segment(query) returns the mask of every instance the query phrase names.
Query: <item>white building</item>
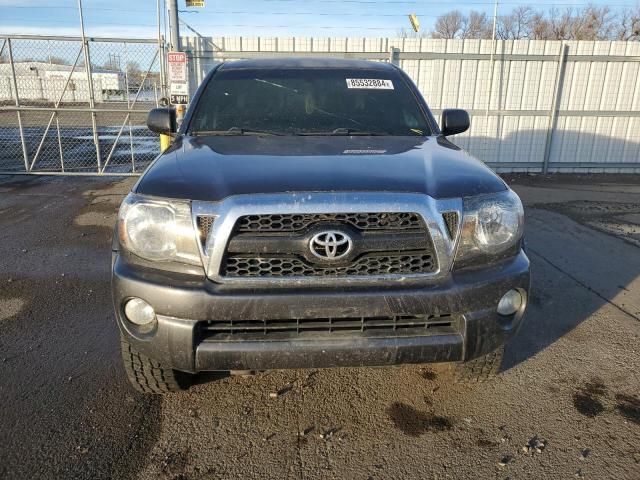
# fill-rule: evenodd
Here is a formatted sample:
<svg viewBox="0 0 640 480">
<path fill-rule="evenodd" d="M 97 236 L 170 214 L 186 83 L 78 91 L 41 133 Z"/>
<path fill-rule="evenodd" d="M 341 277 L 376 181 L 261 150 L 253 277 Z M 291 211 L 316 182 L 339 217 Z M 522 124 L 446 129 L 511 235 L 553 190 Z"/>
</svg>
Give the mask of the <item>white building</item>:
<svg viewBox="0 0 640 480">
<path fill-rule="evenodd" d="M 20 100 L 55 102 L 59 100 L 73 66 L 69 65 L 52 64 L 45 62 L 35 61 L 31 62 L 15 62 L 16 79 Z M 96 102 L 102 102 L 114 96 L 124 97 L 126 88 L 125 74 L 119 71 L 93 68 L 92 78 Z M 71 103 L 80 102 L 85 103 L 89 101 L 89 92 L 86 71 L 83 66 L 76 66 L 69 80 L 62 101 Z M 15 100 L 11 68 L 10 63 L 0 63 L 0 101 Z"/>
</svg>

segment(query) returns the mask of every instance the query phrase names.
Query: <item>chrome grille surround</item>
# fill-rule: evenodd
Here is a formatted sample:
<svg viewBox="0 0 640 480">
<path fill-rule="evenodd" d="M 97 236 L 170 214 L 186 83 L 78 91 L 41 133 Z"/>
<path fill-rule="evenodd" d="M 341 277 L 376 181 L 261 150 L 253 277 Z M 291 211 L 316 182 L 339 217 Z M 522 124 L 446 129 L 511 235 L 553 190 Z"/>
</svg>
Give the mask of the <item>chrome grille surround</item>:
<svg viewBox="0 0 640 480">
<path fill-rule="evenodd" d="M 197 228 L 200 241 L 202 246 L 206 246 L 206 242 L 210 232 L 212 228 L 215 217 L 211 216 L 196 216 L 197 224 Z"/>
<path fill-rule="evenodd" d="M 241 285 L 267 283 L 278 283 L 292 285 L 337 284 L 351 284 L 381 279 L 400 282 L 410 279 L 430 279 L 434 281 L 447 275 L 451 268 L 457 243 L 457 238 L 452 239 L 442 214 L 446 212 L 457 211 L 460 219 L 462 215 L 462 199 L 437 200 L 424 194 L 384 192 L 380 193 L 364 192 L 333 193 L 315 192 L 299 193 L 264 194 L 231 196 L 218 203 L 196 201 L 192 202 L 192 212 L 194 219 L 200 216 L 217 216 L 207 240 L 206 247 L 202 251 L 206 274 L 212 280 L 219 283 Z M 422 217 L 430 234 L 435 256 L 436 268 L 428 273 L 365 275 L 353 275 L 341 277 L 306 276 L 268 277 L 232 277 L 221 275 L 221 269 L 228 242 L 239 218 L 252 215 L 315 214 L 348 213 L 367 213 L 370 212 L 416 212 Z"/>
<path fill-rule="evenodd" d="M 456 238 L 460 221 L 460 216 L 458 212 L 454 211 L 451 211 L 443 213 L 443 217 L 447 226 L 448 231 L 451 239 L 455 239 Z"/>
</svg>

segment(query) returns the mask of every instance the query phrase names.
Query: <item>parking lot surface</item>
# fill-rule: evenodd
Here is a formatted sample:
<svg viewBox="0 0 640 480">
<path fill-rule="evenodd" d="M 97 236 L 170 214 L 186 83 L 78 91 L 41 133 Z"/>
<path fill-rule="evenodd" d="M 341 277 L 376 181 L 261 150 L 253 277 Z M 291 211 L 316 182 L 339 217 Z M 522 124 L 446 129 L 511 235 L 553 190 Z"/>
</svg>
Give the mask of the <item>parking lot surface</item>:
<svg viewBox="0 0 640 480">
<path fill-rule="evenodd" d="M 204 376 L 188 392 L 160 397 L 141 396 L 130 389 L 123 371 L 109 290 L 110 240 L 117 208 L 134 179 L 7 176 L 0 178 L 0 478 L 135 478 L 144 479 L 303 478 L 395 479 L 402 478 L 592 478 L 639 479 L 640 464 L 640 176 L 523 176 L 506 178 L 527 204 L 526 249 L 532 261 L 533 291 L 525 325 L 507 349 L 503 375 L 492 382 L 469 387 L 452 383 L 447 366 L 275 371 L 248 376 Z"/>
</svg>

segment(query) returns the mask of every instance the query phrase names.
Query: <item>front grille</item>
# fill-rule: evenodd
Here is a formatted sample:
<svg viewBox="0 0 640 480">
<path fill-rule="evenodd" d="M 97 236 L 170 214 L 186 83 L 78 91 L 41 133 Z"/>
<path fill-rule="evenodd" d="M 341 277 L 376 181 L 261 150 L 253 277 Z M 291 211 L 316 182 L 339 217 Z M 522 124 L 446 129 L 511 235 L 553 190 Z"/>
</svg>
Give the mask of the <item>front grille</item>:
<svg viewBox="0 0 640 480">
<path fill-rule="evenodd" d="M 335 318 L 331 317 L 307 319 L 296 318 L 292 319 L 236 320 L 203 322 L 200 326 L 203 334 L 209 338 L 215 337 L 219 340 L 225 340 L 280 337 L 281 338 L 305 336 L 338 335 L 381 335 L 388 336 L 427 335 L 447 333 L 454 333 L 459 331 L 459 317 L 447 313 L 431 315 L 409 315 Z"/>
<path fill-rule="evenodd" d="M 431 239 L 424 221 L 418 213 L 409 212 L 381 213 L 340 213 L 248 215 L 239 218 L 230 237 L 220 270 L 222 277 L 276 277 L 280 278 L 295 277 L 334 277 L 418 274 L 430 273 L 437 270 L 437 262 Z M 344 259 L 336 260 L 319 259 L 309 247 L 311 239 L 326 229 L 345 233 L 352 239 L 353 249 Z"/>
<path fill-rule="evenodd" d="M 316 223 L 330 223 L 347 224 L 362 230 L 390 230 L 423 229 L 424 225 L 420 216 L 416 213 L 345 213 L 323 214 L 276 214 L 243 216 L 238 221 L 237 228 L 238 232 L 293 232 L 306 229 Z"/>
<path fill-rule="evenodd" d="M 228 256 L 225 263 L 225 272 L 227 276 L 236 277 L 256 277 L 273 276 L 278 277 L 301 276 L 338 276 L 361 275 L 377 275 L 411 273 L 421 273 L 433 271 L 434 265 L 434 260 L 431 254 L 420 252 L 411 254 L 397 255 L 369 255 L 363 256 L 347 266 L 329 266 L 309 263 L 296 257 L 275 257 L 271 258 L 259 257 Z"/>
</svg>

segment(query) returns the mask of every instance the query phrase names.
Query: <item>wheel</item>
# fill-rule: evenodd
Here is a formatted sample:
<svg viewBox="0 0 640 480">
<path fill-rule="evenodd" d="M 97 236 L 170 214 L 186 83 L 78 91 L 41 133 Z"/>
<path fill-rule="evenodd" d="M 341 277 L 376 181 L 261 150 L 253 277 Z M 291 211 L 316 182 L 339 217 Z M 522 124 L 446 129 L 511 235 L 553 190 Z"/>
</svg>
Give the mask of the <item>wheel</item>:
<svg viewBox="0 0 640 480">
<path fill-rule="evenodd" d="M 499 374 L 504 353 L 504 345 L 493 352 L 486 355 L 467 362 L 455 364 L 455 375 L 457 383 L 476 383 L 488 380 Z"/>
<path fill-rule="evenodd" d="M 129 380 L 135 389 L 142 393 L 157 394 L 161 394 L 180 391 L 188 388 L 191 382 L 190 374 L 163 367 L 161 363 L 151 359 L 140 353 L 127 342 L 121 339 L 121 348 L 125 371 Z"/>
</svg>

